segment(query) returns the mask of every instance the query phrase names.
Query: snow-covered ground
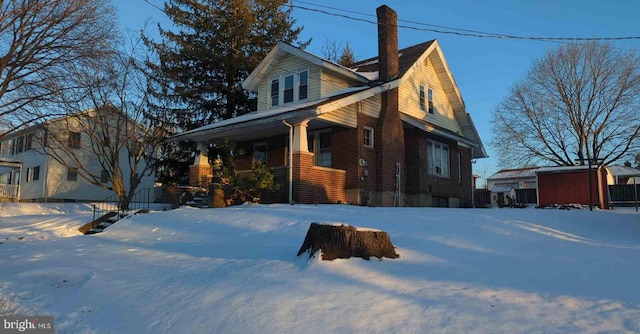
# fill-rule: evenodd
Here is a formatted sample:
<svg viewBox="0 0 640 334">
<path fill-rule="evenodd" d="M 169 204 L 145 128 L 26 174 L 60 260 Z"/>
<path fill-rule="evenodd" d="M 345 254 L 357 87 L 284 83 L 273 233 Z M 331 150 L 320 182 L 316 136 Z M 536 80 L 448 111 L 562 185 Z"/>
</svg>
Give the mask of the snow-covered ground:
<svg viewBox="0 0 640 334">
<path fill-rule="evenodd" d="M 86 236 L 77 234 L 76 228 L 92 219 L 90 206 L 77 204 L 0 204 L 0 315 L 54 315 L 57 333 L 567 333 L 611 333 L 640 332 L 640 215 L 633 210 L 612 211 L 513 209 L 369 208 L 341 205 L 261 205 L 216 209 L 184 208 L 135 216 L 118 222 L 101 234 Z M 368 261 L 360 259 L 325 261 L 296 256 L 311 222 L 342 223 L 387 231 L 401 258 Z"/>
</svg>

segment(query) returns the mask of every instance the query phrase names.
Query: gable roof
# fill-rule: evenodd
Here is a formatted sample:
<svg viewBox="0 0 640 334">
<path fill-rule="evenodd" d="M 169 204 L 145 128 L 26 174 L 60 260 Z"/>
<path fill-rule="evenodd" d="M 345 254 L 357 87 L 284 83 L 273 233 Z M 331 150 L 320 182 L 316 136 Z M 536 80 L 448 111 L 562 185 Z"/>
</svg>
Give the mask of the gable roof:
<svg viewBox="0 0 640 334">
<path fill-rule="evenodd" d="M 398 77 L 404 76 L 409 70 L 427 50 L 436 40 L 433 40 L 402 49 L 398 51 L 398 60 L 399 70 Z M 357 62 L 349 66 L 353 71 L 366 75 L 365 73 L 375 73 L 373 80 L 377 80 L 378 78 L 379 64 L 378 57 L 374 57 Z M 367 75 L 370 79 L 372 76 Z"/>
<path fill-rule="evenodd" d="M 464 102 L 439 45 L 436 39 L 398 50 L 399 76 L 387 82 L 381 82 L 378 78 L 378 56 L 357 62 L 348 68 L 319 57 L 286 43 L 280 42 L 273 48 L 259 65 L 242 84 L 245 89 L 252 91 L 257 91 L 259 85 L 263 80 L 267 80 L 272 69 L 277 66 L 277 62 L 289 55 L 293 55 L 334 73 L 348 80 L 362 84 L 354 86 L 355 90 L 341 93 L 339 98 L 326 96 L 311 103 L 306 103 L 284 107 L 279 107 L 269 111 L 261 111 L 259 115 L 245 116 L 236 121 L 229 120 L 216 123 L 170 137 L 170 141 L 204 139 L 218 137 L 223 133 L 212 133 L 221 131 L 227 133 L 221 129 L 235 123 L 253 122 L 264 123 L 269 116 L 274 117 L 271 123 L 303 116 L 307 117 L 316 116 L 336 110 L 346 105 L 360 101 L 382 92 L 399 87 L 404 82 L 423 64 L 426 59 L 430 58 L 451 105 L 454 111 L 454 116 L 463 132 L 461 136 L 474 146 L 473 153 L 473 158 L 483 158 L 488 156 L 475 126 L 465 107 Z"/>
<path fill-rule="evenodd" d="M 332 62 L 307 52 L 284 42 L 279 42 L 267 55 L 261 62 L 242 83 L 243 88 L 252 91 L 257 91 L 258 84 L 266 79 L 275 63 L 282 59 L 287 55 L 290 54 L 322 68 L 338 74 L 348 79 L 354 80 L 365 84 L 370 81 L 367 77 L 338 64 Z"/>
<path fill-rule="evenodd" d="M 540 167 L 527 167 L 529 168 L 508 169 L 504 169 L 499 171 L 487 178 L 487 180 L 496 180 L 508 179 L 531 178 L 536 178 L 536 171 Z"/>
</svg>

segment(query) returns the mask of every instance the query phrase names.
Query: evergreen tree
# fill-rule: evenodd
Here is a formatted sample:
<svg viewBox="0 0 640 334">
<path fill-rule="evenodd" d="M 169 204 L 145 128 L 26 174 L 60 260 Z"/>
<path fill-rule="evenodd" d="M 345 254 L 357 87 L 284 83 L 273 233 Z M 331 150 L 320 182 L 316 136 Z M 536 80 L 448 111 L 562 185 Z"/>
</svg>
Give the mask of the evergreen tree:
<svg viewBox="0 0 640 334">
<path fill-rule="evenodd" d="M 253 111 L 256 107 L 255 97 L 241 87 L 242 82 L 278 42 L 296 43 L 302 27 L 294 27 L 295 21 L 291 16 L 292 10 L 287 1 L 265 0 L 170 0 L 164 4 L 164 11 L 173 23 L 172 29 L 159 28 L 160 38 L 158 42 L 146 36 L 145 41 L 156 57 L 148 61 L 150 93 L 156 98 L 159 118 L 176 120 L 170 126 L 175 132 L 187 130 Z M 167 163 L 164 167 L 167 175 L 175 175 L 168 170 L 175 168 L 185 170 L 192 160 L 193 146 L 167 144 L 163 150 Z M 297 45 L 304 48 L 310 41 Z"/>
</svg>

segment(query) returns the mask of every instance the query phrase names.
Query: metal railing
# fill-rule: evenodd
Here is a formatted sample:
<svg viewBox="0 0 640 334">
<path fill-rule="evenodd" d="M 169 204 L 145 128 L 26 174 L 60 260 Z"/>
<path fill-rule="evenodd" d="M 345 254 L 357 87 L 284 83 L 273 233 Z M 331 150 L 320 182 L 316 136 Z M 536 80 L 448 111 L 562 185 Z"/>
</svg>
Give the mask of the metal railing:
<svg viewBox="0 0 640 334">
<path fill-rule="evenodd" d="M 1 184 L 0 185 L 0 198 L 18 199 L 19 189 L 19 185 Z"/>
<path fill-rule="evenodd" d="M 119 198 L 116 193 L 102 200 L 93 204 L 93 220 L 103 216 L 109 212 L 115 212 L 121 217 L 123 217 L 131 212 L 134 212 L 143 209 L 149 209 L 150 205 L 153 201 L 154 189 L 150 188 L 146 188 L 140 190 L 134 194 L 127 208 L 123 207 L 120 202 Z"/>
</svg>

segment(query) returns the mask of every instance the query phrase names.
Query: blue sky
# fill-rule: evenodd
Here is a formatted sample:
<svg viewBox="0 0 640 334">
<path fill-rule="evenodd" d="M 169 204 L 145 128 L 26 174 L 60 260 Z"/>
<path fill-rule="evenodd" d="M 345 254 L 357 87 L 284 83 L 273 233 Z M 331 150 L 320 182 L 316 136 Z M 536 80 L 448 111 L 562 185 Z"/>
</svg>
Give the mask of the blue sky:
<svg viewBox="0 0 640 334">
<path fill-rule="evenodd" d="M 375 21 L 375 9 L 384 4 L 394 9 L 398 14 L 398 19 L 448 27 L 506 35 L 545 37 L 613 37 L 640 36 L 638 17 L 640 10 L 640 0 L 612 0 L 608 1 L 588 0 L 494 0 L 400 1 L 359 0 L 355 1 L 317 0 L 305 0 L 304 2 L 294 1 L 294 5 L 322 10 Z M 560 45 L 556 42 L 468 37 L 434 32 L 399 28 L 399 47 L 403 48 L 432 39 L 438 39 L 448 63 L 485 146 L 490 158 L 478 160 L 474 167 L 474 172 L 484 177 L 498 170 L 496 154 L 490 144 L 493 138 L 490 121 L 491 113 L 499 102 L 507 95 L 511 86 L 525 75 L 534 60 L 543 56 L 547 51 Z M 305 26 L 300 40 L 313 39 L 307 51 L 320 55 L 325 39 L 350 42 L 357 60 L 377 56 L 377 27 L 373 24 L 297 8 L 292 13 L 298 25 Z M 153 24 L 159 20 L 164 27 L 169 24 L 163 13 L 143 0 L 119 0 L 114 2 L 120 13 L 122 27 L 139 30 L 146 22 Z M 615 47 L 625 49 L 640 49 L 640 40 L 611 41 Z M 148 0 L 159 6 L 163 5 L 163 0 Z M 430 28 L 413 23 L 403 23 L 414 27 Z M 311 4 L 335 8 L 320 8 Z"/>
</svg>

